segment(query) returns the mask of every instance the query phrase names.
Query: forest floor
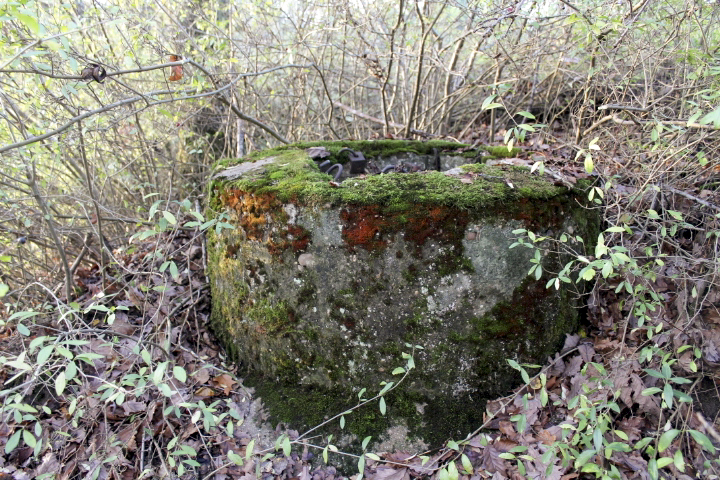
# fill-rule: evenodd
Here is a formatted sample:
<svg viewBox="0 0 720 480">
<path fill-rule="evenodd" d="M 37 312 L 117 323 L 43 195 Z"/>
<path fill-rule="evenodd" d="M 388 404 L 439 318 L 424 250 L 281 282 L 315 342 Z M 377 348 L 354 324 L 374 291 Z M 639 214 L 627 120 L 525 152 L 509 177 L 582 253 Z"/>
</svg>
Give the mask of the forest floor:
<svg viewBox="0 0 720 480">
<path fill-rule="evenodd" d="M 76 302 L 82 308 L 98 302 L 98 292 L 104 292 L 103 305 L 115 313 L 110 325 L 105 310 L 91 310 L 82 316 L 83 327 L 77 331 L 75 355 L 95 353 L 93 360 L 82 362 L 83 380 L 73 383 L 74 405 L 67 401 L 50 381 L 26 395 L 37 409 L 45 408 L 37 416 L 36 434 L 52 446 L 34 456 L 34 442 L 13 440 L 19 424 L 0 423 L 0 446 L 16 441 L 16 448 L 0 456 L 0 480 L 41 478 L 52 473 L 56 480 L 77 478 L 120 479 L 158 478 L 237 479 L 272 478 L 303 479 L 333 479 L 359 475 L 355 472 L 341 472 L 322 461 L 323 451 L 294 441 L 299 432 L 270 427 L 260 401 L 242 382 L 209 328 L 210 292 L 204 272 L 202 236 L 195 231 L 178 230 L 136 244 L 133 253 L 118 254 L 117 278 L 101 278 L 97 268 L 78 269 L 75 279 L 85 292 Z M 568 337 L 563 348 L 539 370 L 528 369 L 527 384 L 487 404 L 486 422 L 464 440 L 449 441 L 445 448 L 427 452 L 378 452 L 365 458 L 364 478 L 391 480 L 415 478 L 591 478 L 596 470 L 616 471 L 624 478 L 652 478 L 659 464 L 665 478 L 715 478 L 720 472 L 713 453 L 720 444 L 720 398 L 717 381 L 720 376 L 720 290 L 697 284 L 694 297 L 678 273 L 700 267 L 687 264 L 687 255 L 670 255 L 651 285 L 660 300 L 645 322 L 638 322 L 631 298 L 619 279 L 600 282 L 588 300 L 588 317 L 580 333 Z M 63 335 L 64 320 L 56 318 L 44 325 L 39 321 L 29 337 L 12 328 L 4 329 L 2 355 L 19 350 L 38 337 Z M 666 249 L 679 248 L 701 259 L 709 245 L 703 231 L 718 226 L 705 226 L 702 233 L 691 231 Z M 673 197 L 673 210 L 691 215 L 698 202 L 680 195 Z M 127 387 L 122 399 L 109 401 L 108 384 L 123 384 Z M 642 247 L 641 239 L 627 235 L 621 243 L 630 253 Z M 159 264 L 170 259 L 181 267 L 174 279 L 168 270 L 159 274 Z M 151 375 L 162 382 L 127 383 L 130 374 Z M 657 450 L 636 448 L 643 438 L 661 439 Z M 663 444 L 662 439 L 671 427 L 703 435 L 675 435 Z M 585 426 L 600 417 L 600 437 Z M 696 316 L 688 317 L 687 302 L 699 302 Z M 167 462 L 171 456 L 184 465 L 183 474 Z M 674 362 L 655 354 L 659 348 L 672 353 Z M 5 384 L 13 373 L 3 368 L 0 378 Z M 127 279 L 122 272 L 150 272 Z M 243 461 L 227 461 L 229 452 L 239 455 Z M 169 385 L 173 391 L 168 397 L 159 393 Z M 619 185 L 629 196 L 633 187 Z M 593 451 L 584 458 L 576 453 Z"/>
</svg>

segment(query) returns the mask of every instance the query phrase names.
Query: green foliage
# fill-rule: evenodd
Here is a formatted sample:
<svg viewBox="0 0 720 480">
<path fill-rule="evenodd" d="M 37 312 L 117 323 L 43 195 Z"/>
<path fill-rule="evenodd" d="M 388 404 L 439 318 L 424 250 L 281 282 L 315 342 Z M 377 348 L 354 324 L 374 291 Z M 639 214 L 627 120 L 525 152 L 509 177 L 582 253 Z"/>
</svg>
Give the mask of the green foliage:
<svg viewBox="0 0 720 480">
<path fill-rule="evenodd" d="M 663 275 L 666 255 L 658 244 L 646 245 L 641 254 L 629 250 L 622 240 L 637 234 L 641 222 L 627 214 L 622 214 L 623 224 L 609 226 L 598 237 L 593 250 L 585 252 L 586 240 L 565 231 L 556 238 L 539 236 L 525 229 L 514 230 L 519 239 L 510 247 L 531 248 L 535 253 L 529 273 L 539 279 L 542 259 L 548 251 L 559 251 L 569 259 L 560 272 L 551 272 L 546 287 L 559 289 L 562 284 L 590 282 L 613 286 L 622 303 L 629 306 L 634 330 L 645 330 L 648 344 L 639 350 L 637 357 L 641 362 L 659 367 L 642 369 L 647 376 L 657 379 L 657 384 L 640 392 L 641 396 L 655 398 L 668 419 L 680 412 L 680 403 L 692 404 L 693 400 L 683 387 L 694 382 L 676 368 L 681 355 L 687 350 L 692 350 L 692 358 L 684 360 L 689 370 L 696 373 L 702 355 L 699 347 L 686 345 L 675 350 L 667 344 L 653 342 L 654 338 L 663 332 L 664 322 L 652 322 L 666 300 L 655 289 L 657 279 Z M 716 449 L 705 435 L 680 423 L 668 421 L 654 432 L 631 443 L 625 433 L 613 428 L 624 407 L 618 403 L 620 392 L 611 377 L 619 373 L 609 373 L 601 363 L 586 363 L 580 373 L 589 377 L 578 395 L 565 400 L 576 424 L 563 424 L 563 439 L 552 444 L 543 457 L 551 466 L 559 454 L 564 465 L 570 464 L 579 472 L 591 474 L 598 478 L 623 478 L 612 462 L 607 462 L 615 452 L 639 451 L 648 458 L 648 471 L 651 479 L 661 478 L 663 468 L 684 471 L 686 462 L 678 442 L 693 440 L 710 455 L 716 455 Z M 665 209 L 662 213 L 652 209 L 637 214 L 646 221 L 656 221 L 662 226 L 658 228 L 658 238 L 671 240 L 683 229 L 693 228 L 679 211 Z M 542 406 L 548 405 L 548 395 L 545 389 L 546 378 L 543 372 L 531 378 L 524 367 L 509 359 L 510 366 L 519 371 L 525 383 L 537 390 Z M 592 187 L 588 192 L 588 199 L 599 203 L 613 188 L 614 182 L 608 179 L 602 187 Z M 526 415 L 516 415 L 510 419 L 516 423 L 518 433 L 526 429 Z M 592 171 L 592 155 L 586 152 L 585 168 Z M 508 452 L 504 458 L 522 458 Z M 597 147 L 595 139 L 589 148 Z M 527 403 L 528 393 L 522 399 Z M 698 296 L 694 288 L 692 297 Z"/>
</svg>

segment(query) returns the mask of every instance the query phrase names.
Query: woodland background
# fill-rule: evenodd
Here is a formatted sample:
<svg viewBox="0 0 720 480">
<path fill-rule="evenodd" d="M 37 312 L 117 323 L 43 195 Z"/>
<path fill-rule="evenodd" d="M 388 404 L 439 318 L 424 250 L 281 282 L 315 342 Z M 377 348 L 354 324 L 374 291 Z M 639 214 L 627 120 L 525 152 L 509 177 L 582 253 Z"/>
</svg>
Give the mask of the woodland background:
<svg viewBox="0 0 720 480">
<path fill-rule="evenodd" d="M 553 361 L 539 369 L 517 365 L 524 387 L 488 406 L 488 421 L 477 431 L 434 452 L 346 453 L 367 477 L 568 478 L 717 478 L 720 342 L 719 241 L 720 3 L 700 0 L 504 0 L 265 2 L 135 0 L 5 1 L 0 2 L 0 296 L 1 334 L 0 478 L 330 478 L 339 474 L 321 461 L 335 450 L 330 441 L 290 430 L 260 435 L 251 420 L 260 406 L 240 383 L 205 325 L 208 309 L 202 231 L 229 227 L 203 209 L 206 186 L 214 161 L 290 142 L 333 139 L 444 138 L 472 144 L 515 145 L 523 150 L 513 162 L 572 185 L 580 175 L 593 178 L 590 199 L 603 209 L 606 229 L 593 252 L 570 252 L 576 261 L 549 281 L 594 281 L 586 326 Z M 560 239 L 550 248 L 566 248 Z"/>
</svg>

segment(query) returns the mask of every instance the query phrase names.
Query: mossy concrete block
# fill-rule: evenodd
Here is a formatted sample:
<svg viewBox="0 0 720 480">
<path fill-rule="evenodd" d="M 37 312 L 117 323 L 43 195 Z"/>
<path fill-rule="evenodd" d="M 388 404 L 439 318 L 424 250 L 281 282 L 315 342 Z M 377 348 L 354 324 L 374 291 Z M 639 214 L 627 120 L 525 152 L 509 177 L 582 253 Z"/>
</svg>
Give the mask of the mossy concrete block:
<svg viewBox="0 0 720 480">
<path fill-rule="evenodd" d="M 486 167 L 477 163 L 462 167 L 459 174 L 448 175 L 442 172 L 400 173 L 349 178 L 337 187 L 319 170 L 300 145 L 266 152 L 236 165 L 226 163 L 211 185 L 211 208 L 237 229 L 208 234 L 209 272 L 213 296 L 212 325 L 233 356 L 257 384 L 265 402 L 278 419 L 310 426 L 355 404 L 360 388 L 377 393 L 382 381 L 398 380 L 390 372 L 406 363 L 401 353 L 410 353 L 409 345 L 422 345 L 414 351 L 415 369 L 389 403 L 388 418 L 375 413 L 356 425 L 358 435 L 370 434 L 404 427 L 430 445 L 471 432 L 482 419 L 483 400 L 508 392 L 520 378 L 506 363 L 507 358 L 523 363 L 543 363 L 577 325 L 579 300 L 564 290 L 545 289 L 547 278 L 527 277 L 534 251 L 525 247 L 509 248 L 517 236 L 512 231 L 523 228 L 548 237 L 569 229 L 586 238 L 597 238 L 598 216 L 581 206 L 584 196 L 515 167 Z M 383 143 L 393 157 L 402 146 L 417 155 L 441 154 L 456 166 L 460 157 L 471 158 L 458 144 Z M 545 269 L 559 269 L 561 258 L 543 258 Z M 325 144 L 335 152 L 347 144 Z"/>
</svg>

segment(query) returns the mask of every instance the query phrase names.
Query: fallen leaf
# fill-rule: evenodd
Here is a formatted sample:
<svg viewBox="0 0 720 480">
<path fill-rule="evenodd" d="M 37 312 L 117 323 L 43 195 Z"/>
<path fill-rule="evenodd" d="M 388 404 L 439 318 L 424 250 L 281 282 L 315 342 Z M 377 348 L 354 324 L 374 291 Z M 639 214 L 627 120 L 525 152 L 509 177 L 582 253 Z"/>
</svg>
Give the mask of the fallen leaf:
<svg viewBox="0 0 720 480">
<path fill-rule="evenodd" d="M 210 378 L 210 369 L 208 368 L 200 368 L 200 369 L 193 373 L 192 376 L 199 384 L 203 384 L 208 382 Z"/>
<path fill-rule="evenodd" d="M 194 393 L 194 395 L 202 397 L 212 397 L 217 395 L 217 394 L 213 389 L 209 387 L 204 386 L 197 389 Z"/>
<path fill-rule="evenodd" d="M 221 374 L 213 378 L 212 383 L 222 389 L 225 396 L 229 395 L 232 389 L 232 386 L 237 383 L 230 375 L 225 374 Z"/>
</svg>

